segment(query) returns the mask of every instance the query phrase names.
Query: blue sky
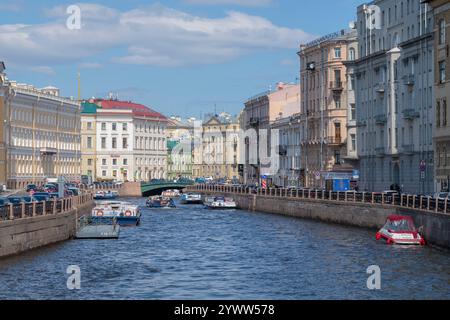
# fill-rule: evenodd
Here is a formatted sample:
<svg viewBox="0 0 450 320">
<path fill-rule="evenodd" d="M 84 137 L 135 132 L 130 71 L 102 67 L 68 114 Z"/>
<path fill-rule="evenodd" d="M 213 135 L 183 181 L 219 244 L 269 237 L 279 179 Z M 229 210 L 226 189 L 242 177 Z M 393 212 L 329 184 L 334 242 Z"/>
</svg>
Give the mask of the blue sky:
<svg viewBox="0 0 450 320">
<path fill-rule="evenodd" d="M 117 1 L 95 1 L 80 3 L 69 1 L 0 0 L 0 60 L 5 61 L 9 79 L 41 87 L 52 85 L 60 87 L 64 96 L 77 96 L 77 72 L 81 72 L 83 97 L 106 97 L 109 92 L 117 93 L 119 98 L 143 103 L 167 115 L 198 116 L 215 110 L 237 114 L 247 98 L 265 90 L 279 81 L 296 82 L 299 67 L 296 52 L 300 43 L 348 26 L 349 21 L 354 19 L 360 0 L 319 0 L 313 1 L 289 0 L 162 0 L 158 2 L 137 0 Z M 66 8 L 75 3 L 81 8 L 81 30 L 69 30 L 66 26 L 67 17 Z"/>
</svg>

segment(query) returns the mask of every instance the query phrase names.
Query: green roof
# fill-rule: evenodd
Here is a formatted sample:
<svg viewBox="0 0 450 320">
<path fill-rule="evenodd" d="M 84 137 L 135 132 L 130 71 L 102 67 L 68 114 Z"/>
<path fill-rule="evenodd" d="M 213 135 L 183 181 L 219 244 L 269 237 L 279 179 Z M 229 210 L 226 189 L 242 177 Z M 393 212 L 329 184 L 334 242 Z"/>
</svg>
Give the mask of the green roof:
<svg viewBox="0 0 450 320">
<path fill-rule="evenodd" d="M 81 104 L 82 110 L 81 114 L 94 114 L 96 113 L 98 108 L 100 108 L 97 104 L 86 102 L 82 102 Z"/>
<path fill-rule="evenodd" d="M 178 141 L 171 140 L 167 140 L 167 147 L 169 150 L 169 151 L 174 149 L 179 143 Z"/>
</svg>

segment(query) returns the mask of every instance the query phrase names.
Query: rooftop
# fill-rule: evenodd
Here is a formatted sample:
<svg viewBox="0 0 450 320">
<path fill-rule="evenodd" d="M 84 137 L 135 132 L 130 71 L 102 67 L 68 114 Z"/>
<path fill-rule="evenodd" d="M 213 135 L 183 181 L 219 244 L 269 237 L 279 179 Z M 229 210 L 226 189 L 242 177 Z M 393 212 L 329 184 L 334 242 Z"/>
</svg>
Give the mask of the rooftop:
<svg viewBox="0 0 450 320">
<path fill-rule="evenodd" d="M 144 105 L 127 101 L 122 101 L 110 99 L 109 100 L 101 99 L 92 99 L 82 104 L 84 114 L 89 114 L 96 113 L 99 108 L 103 110 L 132 110 L 134 116 L 139 117 L 144 117 L 155 118 L 162 121 L 167 121 L 166 117 L 160 113 Z"/>
</svg>

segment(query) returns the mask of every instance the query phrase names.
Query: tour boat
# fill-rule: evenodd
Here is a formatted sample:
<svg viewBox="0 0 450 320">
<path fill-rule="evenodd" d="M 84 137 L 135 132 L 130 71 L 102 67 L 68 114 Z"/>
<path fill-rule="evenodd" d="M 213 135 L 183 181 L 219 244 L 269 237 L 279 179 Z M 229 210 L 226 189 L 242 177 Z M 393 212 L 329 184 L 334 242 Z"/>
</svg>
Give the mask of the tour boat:
<svg viewBox="0 0 450 320">
<path fill-rule="evenodd" d="M 173 198 L 178 197 L 180 196 L 181 192 L 179 190 L 175 189 L 171 190 L 167 190 L 162 192 L 162 196 L 165 197 Z"/>
<path fill-rule="evenodd" d="M 76 239 L 118 239 L 120 232 L 120 227 L 116 219 L 114 218 L 107 220 L 101 220 L 91 217 L 87 216 L 83 216 L 78 219 L 77 230 L 75 236 Z"/>
<path fill-rule="evenodd" d="M 206 208 L 211 209 L 236 209 L 237 205 L 235 201 L 231 198 L 227 198 L 222 196 L 217 196 L 210 198 L 206 198 L 204 203 Z"/>
<path fill-rule="evenodd" d="M 189 193 L 185 193 L 187 194 L 183 194 L 180 199 L 180 202 L 184 204 L 203 204 L 202 197 L 200 194 Z"/>
<path fill-rule="evenodd" d="M 140 224 L 141 213 L 139 207 L 125 202 L 113 201 L 108 202 L 102 202 L 97 205 L 92 211 L 91 217 L 92 216 L 94 220 L 105 220 L 116 219 L 118 224 L 124 226 L 135 226 Z"/>
<path fill-rule="evenodd" d="M 94 196 L 94 200 L 111 200 L 117 198 L 118 194 L 116 192 L 106 191 L 97 191 Z"/>
<path fill-rule="evenodd" d="M 378 240 L 382 239 L 382 238 L 386 240 L 387 244 L 425 245 L 425 240 L 418 231 L 415 226 L 412 218 L 408 216 L 394 215 L 390 215 L 387 219 L 385 224 L 376 234 L 376 239 Z"/>
<path fill-rule="evenodd" d="M 154 196 L 149 198 L 148 198 L 146 202 L 147 207 L 152 208 L 174 208 L 176 207 L 175 203 L 172 199 L 168 197 L 158 196 Z"/>
</svg>

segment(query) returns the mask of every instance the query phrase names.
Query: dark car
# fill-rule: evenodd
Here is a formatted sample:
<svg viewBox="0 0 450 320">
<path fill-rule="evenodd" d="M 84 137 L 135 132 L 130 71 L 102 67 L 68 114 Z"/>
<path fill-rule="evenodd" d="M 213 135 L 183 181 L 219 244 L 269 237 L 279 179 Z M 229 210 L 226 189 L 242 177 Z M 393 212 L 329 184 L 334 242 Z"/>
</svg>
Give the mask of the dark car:
<svg viewBox="0 0 450 320">
<path fill-rule="evenodd" d="M 16 204 L 22 204 L 20 203 L 24 202 L 23 197 L 15 196 L 10 196 L 7 198 L 10 203 L 15 205 Z"/>
<path fill-rule="evenodd" d="M 8 199 L 6 198 L 0 198 L 0 207 L 3 207 L 9 204 L 10 203 Z"/>
<path fill-rule="evenodd" d="M 38 188 L 39 187 L 35 184 L 28 184 L 26 188 L 27 193 L 28 192 L 32 191 L 36 191 Z"/>
<path fill-rule="evenodd" d="M 47 192 L 38 192 L 34 194 L 33 193 L 33 197 L 37 200 L 36 201 L 42 202 L 43 201 L 48 201 L 50 198 L 50 194 Z"/>
</svg>

